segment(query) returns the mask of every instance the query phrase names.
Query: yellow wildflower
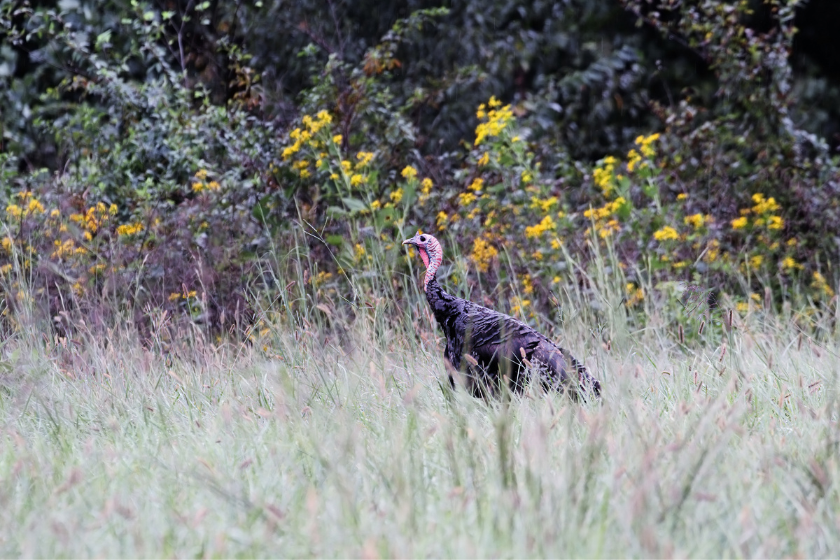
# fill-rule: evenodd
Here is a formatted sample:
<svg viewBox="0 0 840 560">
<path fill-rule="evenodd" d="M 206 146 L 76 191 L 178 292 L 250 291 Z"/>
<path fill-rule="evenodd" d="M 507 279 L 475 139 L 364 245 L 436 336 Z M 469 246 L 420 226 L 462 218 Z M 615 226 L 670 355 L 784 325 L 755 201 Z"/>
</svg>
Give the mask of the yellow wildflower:
<svg viewBox="0 0 840 560">
<path fill-rule="evenodd" d="M 117 227 L 117 232 L 118 236 L 129 236 L 134 235 L 138 233 L 143 230 L 143 224 L 139 222 L 132 224 L 124 224 Z"/>
<path fill-rule="evenodd" d="M 742 215 L 742 217 L 732 220 L 731 224 L 734 230 L 735 229 L 741 229 L 745 227 L 747 225 L 748 221 L 746 217 Z"/>
<path fill-rule="evenodd" d="M 538 225 L 526 227 L 525 233 L 527 238 L 537 238 L 541 236 L 547 231 L 555 229 L 556 225 L 551 216 L 547 214 Z"/>
<path fill-rule="evenodd" d="M 473 191 L 477 191 L 481 189 L 483 185 L 483 181 L 484 182 L 482 178 L 475 178 L 472 182 L 468 187 L 469 190 Z"/>
<path fill-rule="evenodd" d="M 533 179 L 533 175 L 528 170 L 524 170 L 521 174 L 521 179 L 523 183 L 528 183 L 532 181 Z"/>
<path fill-rule="evenodd" d="M 214 191 L 218 191 L 220 188 L 220 184 L 216 181 L 212 181 L 207 184 L 207 188 L 210 190 Z"/>
<path fill-rule="evenodd" d="M 835 293 L 831 286 L 828 283 L 824 276 L 819 272 L 814 271 L 813 275 L 813 279 L 812 286 L 813 287 L 822 292 L 829 298 L 833 297 Z"/>
<path fill-rule="evenodd" d="M 207 177 L 208 173 L 206 169 L 200 169 L 197 173 L 196 171 L 195 177 L 201 180 L 203 180 Z"/>
<path fill-rule="evenodd" d="M 705 220 L 703 215 L 699 213 L 692 215 L 684 217 L 684 223 L 687 225 L 692 225 L 696 230 L 704 226 Z"/>
<path fill-rule="evenodd" d="M 763 261 L 763 256 L 761 255 L 756 255 L 752 257 L 749 260 L 750 267 L 754 269 L 760 267 Z"/>
<path fill-rule="evenodd" d="M 422 188 L 422 191 L 421 191 L 424 196 L 428 196 L 430 193 L 433 183 L 431 179 L 429 178 L 424 178 L 421 184 Z"/>
<path fill-rule="evenodd" d="M 371 162 L 374 157 L 374 153 L 368 152 L 360 151 L 357 155 L 358 164 L 357 162 L 356 166 L 357 170 L 366 166 Z"/>
<path fill-rule="evenodd" d="M 402 189 L 398 188 L 390 194 L 390 199 L 395 203 L 393 204 L 398 204 L 402 199 L 404 194 Z"/>
<path fill-rule="evenodd" d="M 642 161 L 642 157 L 635 149 L 631 149 L 628 153 L 628 161 L 627 166 L 628 172 L 632 173 L 637 165 Z"/>
<path fill-rule="evenodd" d="M 550 197 L 542 200 L 536 197 L 532 197 L 530 207 L 534 209 L 540 209 L 544 213 L 548 213 L 554 205 L 560 204 L 557 197 Z"/>
<path fill-rule="evenodd" d="M 774 230 L 778 230 L 783 229 L 784 225 L 784 220 L 779 216 L 771 216 L 769 219 L 768 229 Z"/>
<path fill-rule="evenodd" d="M 678 240 L 679 236 L 677 232 L 673 227 L 669 226 L 665 226 L 654 233 L 654 238 L 659 241 L 672 240 Z"/>
<path fill-rule="evenodd" d="M 477 198 L 471 191 L 466 193 L 461 193 L 459 196 L 459 202 L 461 206 L 467 206 L 474 202 Z"/>
<path fill-rule="evenodd" d="M 640 146 L 640 150 L 644 156 L 649 158 L 655 156 L 655 150 L 651 146 L 652 143 L 659 139 L 660 135 L 661 134 L 657 133 L 647 137 L 641 136 L 637 137 L 635 141 L 635 145 Z"/>
<path fill-rule="evenodd" d="M 606 238 L 611 236 L 615 232 L 619 231 L 620 227 L 619 223 L 616 219 L 612 219 L 598 231 L 601 238 Z"/>
<path fill-rule="evenodd" d="M 343 138 L 343 136 L 341 135 L 334 135 L 332 139 L 335 145 L 341 145 Z"/>
<path fill-rule="evenodd" d="M 358 260 L 363 256 L 365 255 L 366 251 L 363 245 L 356 243 L 354 249 L 355 259 Z"/>
<path fill-rule="evenodd" d="M 402 170 L 401 175 L 405 178 L 409 180 L 409 181 L 415 179 L 417 176 L 417 170 L 413 166 L 409 165 Z"/>
<path fill-rule="evenodd" d="M 443 231 L 446 227 L 449 218 L 446 212 L 440 211 L 436 218 L 436 223 L 438 227 L 439 231 Z"/>
<path fill-rule="evenodd" d="M 684 200 L 688 198 L 688 195 L 685 193 L 681 193 L 677 196 L 677 200 L 681 200 L 680 201 Z"/>
<path fill-rule="evenodd" d="M 485 240 L 481 238 L 476 238 L 473 245 L 472 258 L 476 266 L 480 272 L 486 273 L 488 270 L 490 262 L 498 255 L 498 251 L 489 243 Z"/>
<path fill-rule="evenodd" d="M 33 215 L 42 214 L 46 212 L 42 204 L 36 199 L 32 198 L 29 202 L 27 212 Z"/>
<path fill-rule="evenodd" d="M 478 146 L 483 142 L 485 138 L 497 136 L 506 128 L 508 123 L 513 119 L 513 114 L 509 105 L 498 109 L 494 108 L 501 104 L 493 97 L 494 104 L 489 106 L 494 109 L 489 111 L 486 115 L 486 121 L 479 124 L 476 128 L 476 139 L 474 145 Z M 483 120 L 483 116 L 478 117 Z"/>
<path fill-rule="evenodd" d="M 24 213 L 19 206 L 15 204 L 9 204 L 6 208 L 6 213 L 10 218 L 15 219 L 20 219 Z"/>
<path fill-rule="evenodd" d="M 356 186 L 360 185 L 365 182 L 364 181 L 364 177 L 360 174 L 352 174 L 350 182 L 351 182 L 351 186 Z"/>
<path fill-rule="evenodd" d="M 488 164 L 489 162 L 489 152 L 485 152 L 479 159 L 477 163 L 480 166 L 484 166 Z"/>
<path fill-rule="evenodd" d="M 802 265 L 798 264 L 793 257 L 787 256 L 782 262 L 782 269 L 789 270 L 798 268 L 802 268 Z"/>
</svg>

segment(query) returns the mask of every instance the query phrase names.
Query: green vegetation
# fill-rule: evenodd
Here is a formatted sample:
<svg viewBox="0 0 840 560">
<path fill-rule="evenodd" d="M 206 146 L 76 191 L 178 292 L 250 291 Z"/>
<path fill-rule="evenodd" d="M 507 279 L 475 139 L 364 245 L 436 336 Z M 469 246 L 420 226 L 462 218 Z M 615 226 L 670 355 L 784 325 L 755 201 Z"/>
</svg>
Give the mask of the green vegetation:
<svg viewBox="0 0 840 560">
<path fill-rule="evenodd" d="M 0 556 L 838 556 L 837 522 L 838 260 L 840 221 L 840 75 L 817 49 L 836 2 L 597 0 L 414 3 L 362 2 L 64 0 L 0 2 Z M 417 284 L 419 260 L 399 243 L 418 229 L 435 233 L 445 250 L 438 278 L 448 291 L 521 318 L 570 349 L 602 381 L 603 400 L 579 404 L 535 390 L 488 403 L 449 390 L 439 336 Z"/>
<path fill-rule="evenodd" d="M 0 396 L 0 525 L 0 553 L 4 556 L 570 556 L 834 556 L 840 548 L 835 527 L 840 498 L 835 481 L 840 473 L 836 441 L 838 349 L 836 333 L 813 339 L 795 330 L 793 318 L 776 318 L 754 306 L 744 320 L 710 322 L 701 330 L 702 314 L 684 331 L 673 329 L 660 313 L 653 313 L 644 329 L 615 317 L 601 333 L 586 330 L 593 318 L 585 313 L 562 330 L 563 343 L 580 352 L 605 386 L 602 402 L 572 403 L 568 398 L 531 389 L 524 396 L 488 403 L 448 389 L 439 343 L 423 301 L 414 299 L 401 326 L 388 319 L 392 303 L 381 301 L 360 308 L 352 324 L 333 322 L 335 334 L 325 335 L 325 315 L 313 309 L 298 315 L 286 308 L 254 331 L 254 344 L 212 343 L 197 326 L 182 328 L 164 312 L 154 317 L 149 341 L 128 327 L 113 328 L 107 340 L 77 323 L 74 339 L 19 334 L 4 341 Z M 604 277 L 592 280 L 604 294 L 622 290 Z M 826 313 L 814 318 L 826 334 L 835 317 Z M 562 306 L 580 310 L 582 301 L 570 298 Z"/>
</svg>

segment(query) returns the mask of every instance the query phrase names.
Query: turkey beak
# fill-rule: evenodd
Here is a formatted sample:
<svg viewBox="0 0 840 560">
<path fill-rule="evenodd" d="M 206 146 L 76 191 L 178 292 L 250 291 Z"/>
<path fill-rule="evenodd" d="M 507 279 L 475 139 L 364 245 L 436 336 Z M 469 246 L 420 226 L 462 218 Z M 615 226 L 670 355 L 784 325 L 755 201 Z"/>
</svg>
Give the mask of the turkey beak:
<svg viewBox="0 0 840 560">
<path fill-rule="evenodd" d="M 414 245 L 414 238 L 409 238 L 411 239 L 407 239 L 402 242 L 402 245 Z"/>
</svg>

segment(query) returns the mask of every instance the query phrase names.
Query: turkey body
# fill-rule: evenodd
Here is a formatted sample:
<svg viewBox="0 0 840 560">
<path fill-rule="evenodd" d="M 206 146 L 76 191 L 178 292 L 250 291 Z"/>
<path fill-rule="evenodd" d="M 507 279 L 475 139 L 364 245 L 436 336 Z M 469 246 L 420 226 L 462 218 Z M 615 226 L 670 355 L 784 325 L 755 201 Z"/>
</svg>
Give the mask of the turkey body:
<svg viewBox="0 0 840 560">
<path fill-rule="evenodd" d="M 512 392 L 521 393 L 528 380 L 529 372 L 537 373 L 544 388 L 562 391 L 570 390 L 572 398 L 578 398 L 587 388 L 600 395 L 600 383 L 591 376 L 585 366 L 580 363 L 566 350 L 556 345 L 548 338 L 519 320 L 447 293 L 432 275 L 426 285 L 426 298 L 437 321 L 447 338 L 444 356 L 456 371 L 465 373 L 465 385 L 473 396 L 484 397 L 498 394 L 502 382 L 506 379 Z M 455 386 L 454 378 L 450 374 L 450 383 Z"/>
</svg>

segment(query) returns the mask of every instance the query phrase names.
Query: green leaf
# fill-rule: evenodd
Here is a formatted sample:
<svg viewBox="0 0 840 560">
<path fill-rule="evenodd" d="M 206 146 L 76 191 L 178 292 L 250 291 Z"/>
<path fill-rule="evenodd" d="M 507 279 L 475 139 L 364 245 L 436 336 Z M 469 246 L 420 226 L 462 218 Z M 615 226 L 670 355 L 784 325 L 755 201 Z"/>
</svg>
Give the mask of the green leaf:
<svg viewBox="0 0 840 560">
<path fill-rule="evenodd" d="M 111 36 L 112 34 L 110 30 L 107 30 L 97 36 L 95 45 L 98 50 L 101 47 L 105 44 L 110 42 Z"/>
<path fill-rule="evenodd" d="M 270 195 L 267 195 L 258 201 L 254 207 L 252 213 L 257 220 L 261 222 L 267 222 L 269 218 L 270 208 L 268 204 L 269 203 Z"/>
<path fill-rule="evenodd" d="M 344 209 L 336 206 L 329 206 L 326 211 L 327 215 L 331 217 L 338 217 L 347 216 L 348 212 Z"/>
<path fill-rule="evenodd" d="M 367 209 L 367 205 L 362 201 L 358 199 L 352 198 L 341 198 L 347 208 L 352 213 L 360 212 Z"/>
</svg>

